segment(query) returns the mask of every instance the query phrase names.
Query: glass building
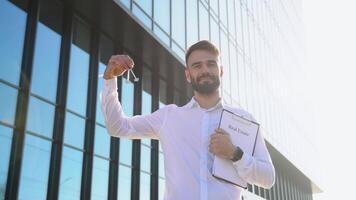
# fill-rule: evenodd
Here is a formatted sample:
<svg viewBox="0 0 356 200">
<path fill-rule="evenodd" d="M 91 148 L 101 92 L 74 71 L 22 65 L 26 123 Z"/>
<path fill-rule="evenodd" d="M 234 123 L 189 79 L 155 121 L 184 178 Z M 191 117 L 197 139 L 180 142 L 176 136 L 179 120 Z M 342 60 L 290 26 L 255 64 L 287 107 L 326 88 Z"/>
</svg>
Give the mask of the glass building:
<svg viewBox="0 0 356 200">
<path fill-rule="evenodd" d="M 123 76 L 118 82 L 120 100 L 127 115 L 145 114 L 150 113 L 167 104 L 184 105 L 192 96 L 192 91 L 184 76 L 184 56 L 186 48 L 199 40 L 206 39 L 216 44 L 221 52 L 221 60 L 224 70 L 222 93 L 225 102 L 249 110 L 260 123 L 265 133 L 266 142 L 276 169 L 276 183 L 270 191 L 250 184 L 244 195 L 244 199 L 299 200 L 310 200 L 313 193 L 321 192 L 318 170 L 314 163 L 318 154 L 313 144 L 313 117 L 303 89 L 305 55 L 304 50 L 303 25 L 301 17 L 301 0 L 92 0 L 0 0 L 0 195 L 0 199 L 124 199 L 162 199 L 165 186 L 164 159 L 159 142 L 155 140 L 131 140 L 108 137 L 99 105 L 99 94 L 102 84 L 101 76 L 111 55 L 124 53 L 130 55 L 136 63 L 135 72 L 141 79 L 137 84 Z"/>
</svg>

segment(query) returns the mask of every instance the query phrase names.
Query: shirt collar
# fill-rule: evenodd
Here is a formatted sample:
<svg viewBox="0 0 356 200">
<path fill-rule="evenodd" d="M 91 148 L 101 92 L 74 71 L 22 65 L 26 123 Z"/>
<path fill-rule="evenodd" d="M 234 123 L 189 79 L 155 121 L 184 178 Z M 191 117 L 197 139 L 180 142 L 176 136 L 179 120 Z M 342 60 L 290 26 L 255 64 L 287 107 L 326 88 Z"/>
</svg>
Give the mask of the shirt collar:
<svg viewBox="0 0 356 200">
<path fill-rule="evenodd" d="M 208 109 L 204 109 L 207 111 L 211 111 L 219 108 L 223 108 L 224 106 L 224 104 L 222 98 L 220 98 L 220 99 L 215 106 L 212 107 Z M 199 104 L 195 99 L 193 96 L 190 101 L 186 106 L 189 108 L 193 108 L 196 107 L 201 108 Z"/>
</svg>

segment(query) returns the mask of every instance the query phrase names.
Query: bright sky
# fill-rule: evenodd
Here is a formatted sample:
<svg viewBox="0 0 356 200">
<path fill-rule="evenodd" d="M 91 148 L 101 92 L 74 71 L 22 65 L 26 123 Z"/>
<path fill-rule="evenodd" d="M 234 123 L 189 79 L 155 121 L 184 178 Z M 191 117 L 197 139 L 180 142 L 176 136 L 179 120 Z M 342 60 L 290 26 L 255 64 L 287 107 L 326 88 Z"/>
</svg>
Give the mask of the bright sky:
<svg viewBox="0 0 356 200">
<path fill-rule="evenodd" d="M 355 129 L 356 99 L 356 21 L 356 2 L 352 0 L 303 0 L 304 8 L 304 20 L 306 31 L 308 53 L 309 55 L 308 70 L 309 84 L 311 87 L 311 96 L 314 100 L 316 116 L 318 127 L 317 135 L 318 140 L 317 142 L 321 156 L 322 163 L 319 164 L 323 173 L 323 186 L 324 193 L 319 195 L 315 195 L 315 199 L 320 200 L 352 199 L 355 193 L 356 173 L 356 133 Z"/>
</svg>

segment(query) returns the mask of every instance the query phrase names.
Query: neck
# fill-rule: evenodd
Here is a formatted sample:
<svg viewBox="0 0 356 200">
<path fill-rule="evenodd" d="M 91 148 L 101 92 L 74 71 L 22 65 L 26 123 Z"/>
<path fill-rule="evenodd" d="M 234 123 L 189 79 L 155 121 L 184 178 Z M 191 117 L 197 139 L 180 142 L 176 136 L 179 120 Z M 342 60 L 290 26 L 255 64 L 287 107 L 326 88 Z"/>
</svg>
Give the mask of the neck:
<svg viewBox="0 0 356 200">
<path fill-rule="evenodd" d="M 220 94 L 219 90 L 216 90 L 214 93 L 210 94 L 202 94 L 195 91 L 194 92 L 194 98 L 202 108 L 207 109 L 211 108 L 211 107 L 215 106 L 220 99 Z"/>
</svg>

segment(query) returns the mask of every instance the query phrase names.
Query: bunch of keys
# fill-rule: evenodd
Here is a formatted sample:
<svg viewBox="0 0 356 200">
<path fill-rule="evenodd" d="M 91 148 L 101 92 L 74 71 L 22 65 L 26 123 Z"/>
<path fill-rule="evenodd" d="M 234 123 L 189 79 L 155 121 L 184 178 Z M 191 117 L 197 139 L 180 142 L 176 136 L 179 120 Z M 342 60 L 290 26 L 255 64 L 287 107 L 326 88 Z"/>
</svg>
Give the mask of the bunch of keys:
<svg viewBox="0 0 356 200">
<path fill-rule="evenodd" d="M 140 81 L 139 80 L 139 78 L 137 78 L 132 69 L 129 69 L 127 72 L 127 77 L 126 81 L 129 82 L 130 78 L 130 73 L 133 75 L 134 79 L 133 81 L 136 82 Z"/>
<path fill-rule="evenodd" d="M 130 73 L 133 75 L 134 79 L 133 81 L 136 82 L 140 81 L 139 80 L 139 78 L 137 78 L 133 71 L 131 70 L 133 69 L 131 69 L 127 71 L 127 76 L 126 81 L 129 82 L 130 78 Z M 97 77 L 99 78 L 103 78 L 103 74 L 101 74 Z"/>
</svg>

